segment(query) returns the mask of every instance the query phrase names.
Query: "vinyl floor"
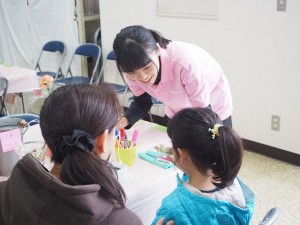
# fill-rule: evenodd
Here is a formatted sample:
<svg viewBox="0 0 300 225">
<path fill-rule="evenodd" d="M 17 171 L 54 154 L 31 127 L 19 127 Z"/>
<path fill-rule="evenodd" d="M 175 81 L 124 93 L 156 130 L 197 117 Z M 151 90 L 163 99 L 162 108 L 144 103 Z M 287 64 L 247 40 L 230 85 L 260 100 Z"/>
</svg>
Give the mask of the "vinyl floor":
<svg viewBox="0 0 300 225">
<path fill-rule="evenodd" d="M 275 224 L 278 225 L 300 225 L 300 167 L 293 165 L 255 153 L 247 151 L 245 151 L 244 159 L 242 167 L 238 176 L 254 191 L 256 198 L 255 209 L 251 224 L 255 225 L 259 225 L 268 210 L 274 207 L 280 207 L 280 214 Z"/>
</svg>

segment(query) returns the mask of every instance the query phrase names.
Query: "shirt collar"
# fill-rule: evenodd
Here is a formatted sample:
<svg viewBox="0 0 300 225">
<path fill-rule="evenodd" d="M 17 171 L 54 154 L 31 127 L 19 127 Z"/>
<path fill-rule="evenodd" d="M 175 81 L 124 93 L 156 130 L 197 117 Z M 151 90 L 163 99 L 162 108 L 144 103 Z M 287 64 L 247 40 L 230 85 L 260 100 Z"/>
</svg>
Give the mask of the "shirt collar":
<svg viewBox="0 0 300 225">
<path fill-rule="evenodd" d="M 171 67 L 171 61 L 169 57 L 168 52 L 167 53 L 166 49 L 161 48 L 160 61 L 160 67 L 159 71 L 160 79 L 160 84 L 164 83 L 173 79 L 173 75 Z"/>
<path fill-rule="evenodd" d="M 158 85 L 160 83 L 161 79 L 161 61 L 159 56 L 159 62 L 160 64 L 158 74 L 156 79 L 154 83 L 156 85 Z"/>
</svg>

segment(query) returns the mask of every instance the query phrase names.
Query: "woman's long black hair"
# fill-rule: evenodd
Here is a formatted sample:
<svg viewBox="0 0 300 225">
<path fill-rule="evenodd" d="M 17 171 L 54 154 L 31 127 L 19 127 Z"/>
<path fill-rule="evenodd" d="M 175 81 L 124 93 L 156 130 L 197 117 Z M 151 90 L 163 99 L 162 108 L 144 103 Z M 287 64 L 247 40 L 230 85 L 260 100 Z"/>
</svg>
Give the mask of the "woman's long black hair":
<svg viewBox="0 0 300 225">
<path fill-rule="evenodd" d="M 96 86 L 88 84 L 80 84 L 76 85 L 67 85 L 57 89 L 47 98 L 40 112 L 40 124 L 43 136 L 48 146 L 52 152 L 52 161 L 62 164 L 60 176 L 62 182 L 71 185 L 99 184 L 101 187 L 100 194 L 106 198 L 119 202 L 123 207 L 125 204 L 125 195 L 124 191 L 114 175 L 113 171 L 106 160 L 101 159 L 88 152 L 83 151 L 79 147 L 73 146 L 66 152 L 57 150 L 57 143 L 61 138 L 72 134 L 76 129 L 88 133 L 93 140 L 107 129 L 111 132 L 114 130 L 122 111 L 119 101 L 112 87 L 106 85 Z"/>
<path fill-rule="evenodd" d="M 158 50 L 157 44 L 159 44 L 161 48 L 166 48 L 170 41 L 162 36 L 159 32 L 146 28 L 142 26 L 135 25 L 124 28 L 116 35 L 113 45 L 113 49 L 115 53 L 117 66 L 120 73 L 125 72 L 132 72 L 145 66 L 151 62 L 151 60 L 147 55 Z"/>
</svg>

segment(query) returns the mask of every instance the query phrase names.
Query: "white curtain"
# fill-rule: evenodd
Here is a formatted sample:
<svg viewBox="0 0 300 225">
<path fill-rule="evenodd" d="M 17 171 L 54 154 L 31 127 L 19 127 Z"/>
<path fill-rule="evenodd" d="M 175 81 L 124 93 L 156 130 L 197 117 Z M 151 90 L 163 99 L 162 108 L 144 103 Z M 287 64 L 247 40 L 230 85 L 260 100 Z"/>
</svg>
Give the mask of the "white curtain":
<svg viewBox="0 0 300 225">
<path fill-rule="evenodd" d="M 10 64 L 23 67 L 34 69 L 38 56 L 44 44 L 51 40 L 59 40 L 64 42 L 67 48 L 66 55 L 63 67 L 63 72 L 65 72 L 75 48 L 79 45 L 77 24 L 74 17 L 75 7 L 74 0 L 0 0 L 0 61 Z M 45 70 L 50 69 L 56 65 L 55 59 L 46 54 L 43 63 L 42 68 Z M 76 68 L 72 68 L 73 73 L 80 72 L 80 61 L 76 65 Z"/>
</svg>

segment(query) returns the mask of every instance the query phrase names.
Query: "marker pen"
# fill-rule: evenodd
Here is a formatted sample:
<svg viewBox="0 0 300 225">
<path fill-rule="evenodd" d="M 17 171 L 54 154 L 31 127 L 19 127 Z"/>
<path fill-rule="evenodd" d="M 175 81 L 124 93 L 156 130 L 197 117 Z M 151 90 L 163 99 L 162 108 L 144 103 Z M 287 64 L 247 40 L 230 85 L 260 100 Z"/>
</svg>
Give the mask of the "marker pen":
<svg viewBox="0 0 300 225">
<path fill-rule="evenodd" d="M 139 131 L 138 130 L 134 130 L 134 131 L 130 145 L 130 147 L 134 147 L 136 144 L 137 139 L 139 134 Z"/>
<path fill-rule="evenodd" d="M 125 141 L 125 132 L 124 128 L 120 128 L 120 144 L 122 148 L 126 148 L 127 147 Z"/>
</svg>

